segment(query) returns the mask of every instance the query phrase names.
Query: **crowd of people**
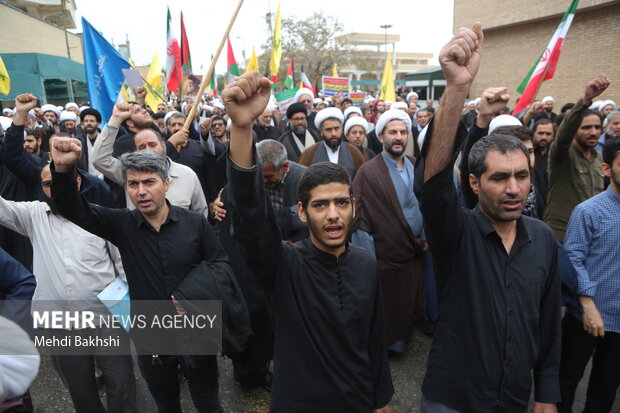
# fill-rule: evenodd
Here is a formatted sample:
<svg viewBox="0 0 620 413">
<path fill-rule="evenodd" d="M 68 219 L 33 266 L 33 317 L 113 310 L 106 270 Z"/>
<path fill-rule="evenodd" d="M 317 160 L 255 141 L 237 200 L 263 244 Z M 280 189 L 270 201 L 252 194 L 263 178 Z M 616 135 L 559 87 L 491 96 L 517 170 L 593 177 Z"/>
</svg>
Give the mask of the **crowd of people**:
<svg viewBox="0 0 620 413">
<path fill-rule="evenodd" d="M 204 98 L 188 123 L 191 101 L 160 103 L 154 111 L 145 104 L 146 88 L 135 89 L 136 102 L 118 102 L 104 127 L 99 110 L 71 102 L 62 107 L 39 103 L 33 94 L 20 94 L 1 118 L 0 183 L 0 299 L 57 301 L 92 300 L 118 277 L 127 281 L 131 300 L 167 300 L 179 314 L 187 312 L 184 296 L 199 300 L 208 296 L 192 271 L 205 261 L 210 271 L 231 271 L 242 292 L 251 330 L 241 352 L 231 355 L 235 380 L 240 386 L 269 388 L 272 412 L 389 412 L 393 393 L 389 355 L 405 352 L 417 330 L 433 337 L 422 393 L 423 413 L 525 412 L 534 388 L 533 412 L 571 412 L 576 388 L 591 357 L 593 361 L 584 413 L 610 413 L 620 381 L 620 116 L 614 101 L 597 99 L 611 83 L 603 74 L 586 83 L 583 94 L 556 114 L 553 96 L 532 103 L 522 113 L 511 115 L 506 87 L 489 86 L 478 99 L 468 100 L 470 87 L 482 62 L 483 32 L 478 23 L 471 29 L 461 28 L 438 54 L 447 85 L 440 101 L 419 102 L 417 92 L 402 90 L 393 103 L 368 96 L 360 107 L 341 94 L 324 99 L 301 87 L 285 111 L 274 100 L 270 82 L 254 71 L 232 80 L 220 98 Z M 137 412 L 133 358 L 128 355 L 52 355 L 53 366 L 67 388 L 77 412 Z M 136 362 L 160 413 L 180 412 L 179 370 L 187 379 L 192 399 L 199 412 L 221 412 L 216 356 L 139 355 Z M 0 356 L 0 402 L 22 397 L 39 369 L 37 358 L 16 367 L 11 356 Z M 0 314 L 28 330 L 24 308 L 5 306 Z M 97 375 L 101 375 L 107 389 L 106 407 L 99 398 Z"/>
</svg>

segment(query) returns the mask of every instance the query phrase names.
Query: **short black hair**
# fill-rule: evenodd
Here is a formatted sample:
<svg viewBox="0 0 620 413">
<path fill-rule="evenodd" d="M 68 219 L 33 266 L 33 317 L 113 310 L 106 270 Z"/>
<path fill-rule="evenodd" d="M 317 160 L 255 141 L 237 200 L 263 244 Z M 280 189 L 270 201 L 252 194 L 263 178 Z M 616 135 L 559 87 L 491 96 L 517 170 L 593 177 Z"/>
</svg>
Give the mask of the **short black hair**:
<svg viewBox="0 0 620 413">
<path fill-rule="evenodd" d="M 227 122 L 225 118 L 219 115 L 218 115 L 211 117 L 212 125 L 216 120 L 220 120 L 224 122 L 225 126 L 227 126 Z"/>
<path fill-rule="evenodd" d="M 335 182 L 338 183 L 342 183 L 348 186 L 350 192 L 351 182 L 351 178 L 345 168 L 337 164 L 329 162 L 318 162 L 309 166 L 304 172 L 299 185 L 298 198 L 304 209 L 306 209 L 310 199 L 310 191 L 318 186 Z"/>
<path fill-rule="evenodd" d="M 544 118 L 535 122 L 532 128 L 532 132 L 536 132 L 538 126 L 543 125 L 551 124 L 553 127 L 553 133 L 555 133 L 556 125 L 555 123 L 550 120 L 546 118 Z"/>
<path fill-rule="evenodd" d="M 613 138 L 607 138 L 605 143 L 603 146 L 603 162 L 611 166 L 614 161 L 616 157 L 620 155 L 620 137 L 615 137 Z"/>
<path fill-rule="evenodd" d="M 90 115 L 94 116 L 99 124 L 100 122 L 101 124 L 102 118 L 101 113 L 97 110 L 93 108 L 86 108 L 80 112 L 80 121 L 84 121 L 85 116 Z"/>
<path fill-rule="evenodd" d="M 165 118 L 165 117 L 167 113 L 165 112 L 158 112 L 154 114 L 152 116 L 154 120 L 161 119 Z"/>
<path fill-rule="evenodd" d="M 504 154 L 510 151 L 521 151 L 526 158 L 528 165 L 528 169 L 531 169 L 528 150 L 522 142 L 513 136 L 493 133 L 481 139 L 472 146 L 468 158 L 468 163 L 470 171 L 478 180 L 487 169 L 486 154 L 490 151 L 494 150 Z"/>
<path fill-rule="evenodd" d="M 604 119 L 603 115 L 598 111 L 590 109 L 586 109 L 583 113 L 582 120 L 586 117 L 594 115 L 598 117 L 602 123 Z"/>
<path fill-rule="evenodd" d="M 342 102 L 342 104 L 347 103 L 353 104 L 353 101 L 351 99 L 347 98 L 345 98 Z"/>
<path fill-rule="evenodd" d="M 508 125 L 499 127 L 494 130 L 494 134 L 498 134 L 512 136 L 518 139 L 523 142 L 528 140 L 533 141 L 533 132 L 528 128 L 522 125 Z"/>
</svg>

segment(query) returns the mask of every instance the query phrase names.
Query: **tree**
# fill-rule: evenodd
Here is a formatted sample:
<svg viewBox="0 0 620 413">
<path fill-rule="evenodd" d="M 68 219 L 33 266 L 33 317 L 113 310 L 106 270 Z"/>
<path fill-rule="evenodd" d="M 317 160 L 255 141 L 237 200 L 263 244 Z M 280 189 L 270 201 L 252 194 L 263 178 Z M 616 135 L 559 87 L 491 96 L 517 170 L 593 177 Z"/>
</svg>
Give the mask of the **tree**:
<svg viewBox="0 0 620 413">
<path fill-rule="evenodd" d="M 322 75 L 331 75 L 334 62 L 340 67 L 345 65 L 349 54 L 347 45 L 337 42 L 336 38 L 342 31 L 342 24 L 336 18 L 315 12 L 310 17 L 300 20 L 293 16 L 289 18 L 282 18 L 281 30 L 283 53 L 278 75 L 280 82 L 279 86 L 283 87 L 283 83 L 285 78 L 291 56 L 294 56 L 296 73 L 295 79 L 298 86 L 300 68 L 302 64 L 306 74 L 311 82 L 317 81 L 319 84 Z M 269 61 L 271 50 L 272 34 L 270 29 L 272 16 L 268 12 L 266 19 L 269 34 L 267 42 L 261 47 L 262 53 L 259 59 L 261 69 L 269 67 L 264 63 Z"/>
</svg>

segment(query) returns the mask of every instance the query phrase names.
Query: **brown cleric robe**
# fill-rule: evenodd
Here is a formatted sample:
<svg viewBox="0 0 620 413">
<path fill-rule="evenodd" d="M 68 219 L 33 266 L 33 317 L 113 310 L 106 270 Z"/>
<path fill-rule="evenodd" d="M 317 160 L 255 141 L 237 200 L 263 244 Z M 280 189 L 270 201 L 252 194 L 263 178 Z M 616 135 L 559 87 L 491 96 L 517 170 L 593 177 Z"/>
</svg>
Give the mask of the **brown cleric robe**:
<svg viewBox="0 0 620 413">
<path fill-rule="evenodd" d="M 343 141 L 341 144 L 339 153 L 338 164 L 344 167 L 348 172 L 352 179 L 353 179 L 358 169 L 365 161 L 364 157 L 355 145 Z M 309 166 L 315 163 L 329 160 L 323 141 L 319 141 L 305 150 L 301 155 L 298 163 L 304 166 Z"/>
<path fill-rule="evenodd" d="M 356 208 L 356 215 L 352 228 L 352 233 L 357 230 L 365 231 L 373 237 L 383 296 L 385 320 L 388 333 L 388 343 L 392 344 L 398 341 L 407 339 L 418 315 L 424 312 L 425 305 L 424 284 L 424 274 L 425 254 L 423 250 L 423 241 L 415 237 L 409 224 L 406 219 L 383 154 L 379 154 L 360 167 L 353 182 L 352 191 L 357 201 Z M 409 186 L 413 194 L 413 174 Z M 415 160 L 409 158 L 413 166 Z"/>
</svg>

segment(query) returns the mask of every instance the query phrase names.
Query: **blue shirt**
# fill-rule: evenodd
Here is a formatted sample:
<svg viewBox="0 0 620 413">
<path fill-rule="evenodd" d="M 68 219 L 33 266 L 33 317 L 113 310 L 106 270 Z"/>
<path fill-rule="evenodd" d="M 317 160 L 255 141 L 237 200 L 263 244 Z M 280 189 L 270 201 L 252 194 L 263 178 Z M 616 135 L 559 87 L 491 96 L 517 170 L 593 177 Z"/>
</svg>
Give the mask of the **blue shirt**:
<svg viewBox="0 0 620 413">
<path fill-rule="evenodd" d="M 620 195 L 616 194 L 610 186 L 603 192 L 581 203 L 574 209 L 568 225 L 564 246 L 578 275 L 578 294 L 592 297 L 603 319 L 606 331 L 620 333 Z M 581 319 L 580 311 L 572 310 L 571 314 Z"/>
</svg>

